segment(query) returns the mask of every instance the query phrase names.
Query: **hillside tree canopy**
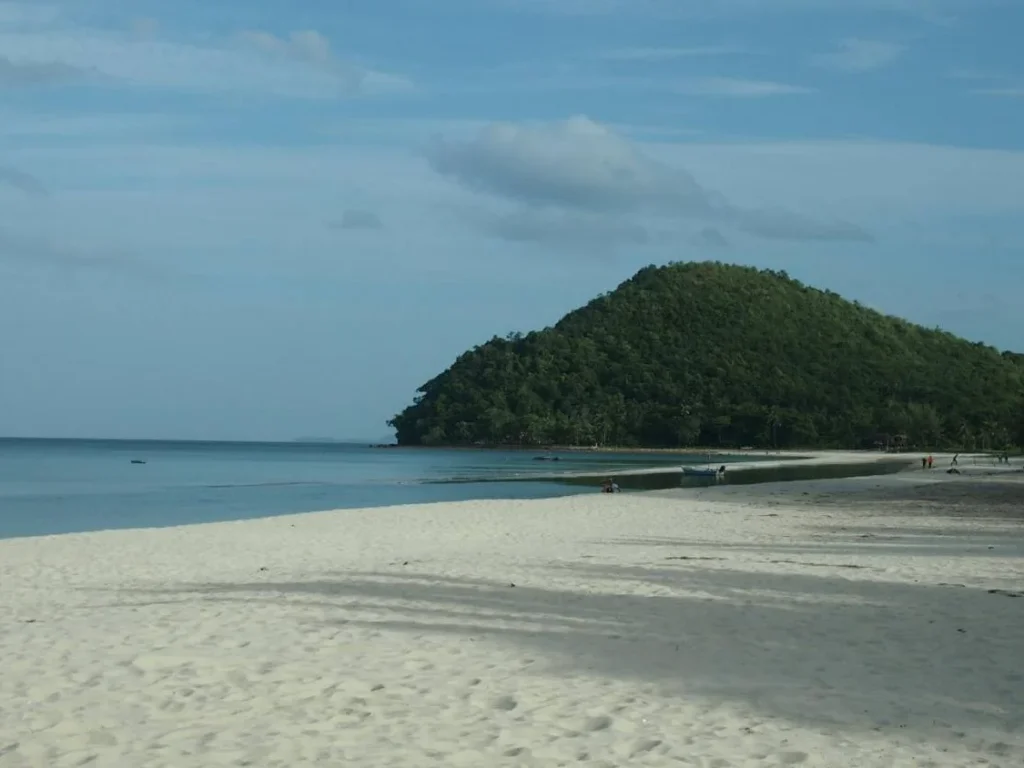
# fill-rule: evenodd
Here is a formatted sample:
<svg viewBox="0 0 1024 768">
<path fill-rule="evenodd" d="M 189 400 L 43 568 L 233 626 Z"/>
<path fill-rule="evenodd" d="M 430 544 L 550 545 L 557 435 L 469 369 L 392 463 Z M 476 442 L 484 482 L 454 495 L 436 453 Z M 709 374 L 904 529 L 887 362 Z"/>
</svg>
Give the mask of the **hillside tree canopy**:
<svg viewBox="0 0 1024 768">
<path fill-rule="evenodd" d="M 538 445 L 652 447 L 737 446 L 858 448 L 897 443 L 924 448 L 993 449 L 1024 442 L 1024 357 L 879 313 L 829 291 L 810 288 L 778 271 L 704 262 L 645 267 L 611 293 L 603 294 L 545 330 L 493 339 L 461 355 L 449 368 L 420 387 L 415 402 L 389 421 L 400 445 Z"/>
</svg>

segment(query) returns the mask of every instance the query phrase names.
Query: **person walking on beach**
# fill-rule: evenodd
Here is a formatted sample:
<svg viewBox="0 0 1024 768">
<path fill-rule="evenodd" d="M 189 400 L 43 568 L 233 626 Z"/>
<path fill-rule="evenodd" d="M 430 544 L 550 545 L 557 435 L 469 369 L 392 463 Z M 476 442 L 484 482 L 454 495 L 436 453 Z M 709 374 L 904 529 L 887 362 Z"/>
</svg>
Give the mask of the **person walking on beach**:
<svg viewBox="0 0 1024 768">
<path fill-rule="evenodd" d="M 958 459 L 959 453 L 958 453 L 953 456 L 951 463 L 951 466 L 957 466 L 958 464 Z"/>
<path fill-rule="evenodd" d="M 921 459 L 922 469 L 926 469 L 927 467 L 927 457 L 923 456 L 922 457 Z"/>
<path fill-rule="evenodd" d="M 930 455 L 927 458 L 927 465 L 928 469 L 931 469 L 933 465 L 933 457 L 934 456 Z"/>
</svg>

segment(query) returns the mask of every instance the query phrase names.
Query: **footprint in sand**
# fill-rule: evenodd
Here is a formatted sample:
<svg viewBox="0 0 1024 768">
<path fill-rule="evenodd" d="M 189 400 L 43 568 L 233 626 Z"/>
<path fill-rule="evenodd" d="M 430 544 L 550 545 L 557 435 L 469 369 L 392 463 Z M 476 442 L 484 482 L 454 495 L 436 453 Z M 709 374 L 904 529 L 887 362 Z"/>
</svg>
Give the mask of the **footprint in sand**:
<svg viewBox="0 0 1024 768">
<path fill-rule="evenodd" d="M 503 711 L 511 711 L 517 708 L 518 704 L 517 700 L 514 697 L 507 695 L 499 697 L 493 701 L 492 705 L 495 709 Z"/>
<path fill-rule="evenodd" d="M 630 758 L 636 757 L 645 753 L 651 752 L 662 744 L 661 740 L 655 739 L 641 739 L 635 743 L 629 754 Z"/>
<path fill-rule="evenodd" d="M 114 746 L 118 744 L 117 738 L 110 732 L 106 730 L 98 730 L 90 732 L 89 736 L 89 741 L 91 745 L 110 746 Z"/>
<path fill-rule="evenodd" d="M 231 684 L 239 688 L 246 689 L 250 687 L 249 679 L 239 670 L 231 670 L 225 675 L 225 679 Z"/>
<path fill-rule="evenodd" d="M 787 751 L 779 753 L 778 757 L 780 762 L 785 765 L 797 765 L 805 762 L 808 758 L 808 754 L 800 751 Z"/>
</svg>

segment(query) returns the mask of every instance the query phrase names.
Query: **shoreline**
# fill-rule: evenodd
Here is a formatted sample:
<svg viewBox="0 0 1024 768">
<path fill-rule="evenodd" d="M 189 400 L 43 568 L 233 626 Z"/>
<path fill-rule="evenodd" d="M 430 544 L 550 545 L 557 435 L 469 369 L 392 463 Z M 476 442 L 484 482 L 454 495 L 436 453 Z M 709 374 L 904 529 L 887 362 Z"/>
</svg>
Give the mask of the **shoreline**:
<svg viewBox="0 0 1024 768">
<path fill-rule="evenodd" d="M 0 765 L 62 767 L 86 763 L 185 768 L 237 765 L 449 765 L 546 768 L 550 766 L 799 765 L 816 768 L 853 764 L 955 768 L 985 759 L 993 766 L 1019 764 L 1024 756 L 1018 665 L 1024 634 L 1024 474 L 951 475 L 935 470 L 881 476 L 513 501 L 474 501 L 324 512 L 159 529 L 119 530 L 0 541 L 0 650 L 6 662 L 0 681 Z"/>
<path fill-rule="evenodd" d="M 451 504 L 570 499 L 587 496 L 597 492 L 601 480 L 612 476 L 629 496 L 681 489 L 740 486 L 754 489 L 777 483 L 796 483 L 819 480 L 882 476 L 916 471 L 921 457 L 908 454 L 898 455 L 873 453 L 829 451 L 788 455 L 781 458 L 776 454 L 735 464 L 728 464 L 725 477 L 687 476 L 677 464 L 595 471 L 535 472 L 493 479 L 483 478 L 422 481 L 424 485 L 478 485 L 485 487 L 497 485 L 546 484 L 553 488 L 546 493 L 530 494 L 482 494 L 456 500 L 412 500 L 395 504 L 375 504 L 363 507 L 343 507 L 339 509 L 389 510 L 416 507 L 438 508 Z M 290 520 L 304 515 L 338 511 L 329 507 L 303 508 L 253 513 L 249 515 L 192 522 L 155 523 L 147 525 L 122 525 L 55 532 L 31 532 L 0 536 L 0 542 L 63 537 L 110 531 L 130 531 L 167 530 L 199 525 L 235 524 L 263 520 Z M 965 474 L 975 474 L 1024 472 L 1012 466 L 993 464 L 984 454 L 959 454 Z M 948 462 L 954 454 L 935 454 L 936 466 L 929 473 L 942 473 L 943 462 Z"/>
</svg>

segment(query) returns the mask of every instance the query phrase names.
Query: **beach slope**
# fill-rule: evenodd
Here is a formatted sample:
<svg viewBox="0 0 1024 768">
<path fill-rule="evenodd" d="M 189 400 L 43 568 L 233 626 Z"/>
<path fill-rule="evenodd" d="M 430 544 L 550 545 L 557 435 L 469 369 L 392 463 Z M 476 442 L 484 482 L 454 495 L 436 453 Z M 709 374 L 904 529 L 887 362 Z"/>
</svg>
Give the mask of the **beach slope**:
<svg viewBox="0 0 1024 768">
<path fill-rule="evenodd" d="M 334 512 L 160 530 L 116 531 L 0 542 L 0 766 L 288 766 L 697 766 L 704 768 L 763 766 L 1021 766 L 1024 762 L 1024 488 L 1022 477 L 958 477 L 917 472 L 883 477 L 655 493 L 583 496 L 541 501 L 490 501 Z"/>
</svg>

